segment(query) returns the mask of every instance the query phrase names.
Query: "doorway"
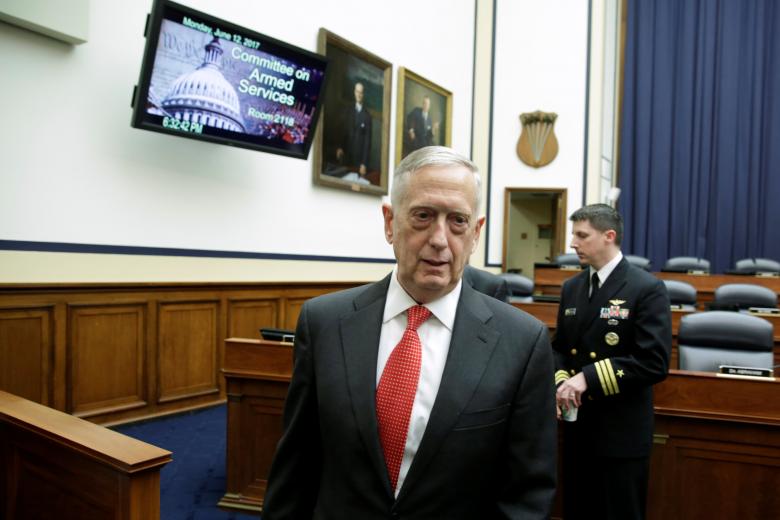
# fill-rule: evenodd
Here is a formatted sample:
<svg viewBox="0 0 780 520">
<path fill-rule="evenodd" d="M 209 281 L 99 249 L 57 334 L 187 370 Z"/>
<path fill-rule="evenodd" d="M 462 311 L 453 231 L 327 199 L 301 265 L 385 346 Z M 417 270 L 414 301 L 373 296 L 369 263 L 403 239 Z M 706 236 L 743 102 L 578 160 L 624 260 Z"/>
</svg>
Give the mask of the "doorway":
<svg viewBox="0 0 780 520">
<path fill-rule="evenodd" d="M 565 252 L 565 243 L 567 192 L 566 188 L 518 188 L 506 187 L 505 191 L 504 210 L 504 228 L 502 266 L 503 272 L 515 272 L 533 279 L 535 263 L 551 263 L 558 254 Z"/>
</svg>

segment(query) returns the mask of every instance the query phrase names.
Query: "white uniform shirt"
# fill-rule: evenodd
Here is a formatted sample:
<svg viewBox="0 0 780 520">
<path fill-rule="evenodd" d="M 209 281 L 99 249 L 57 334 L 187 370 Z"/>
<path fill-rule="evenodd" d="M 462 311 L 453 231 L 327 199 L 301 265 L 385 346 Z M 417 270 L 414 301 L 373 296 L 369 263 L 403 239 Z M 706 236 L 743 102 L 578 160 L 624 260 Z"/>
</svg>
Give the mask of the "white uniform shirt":
<svg viewBox="0 0 780 520">
<path fill-rule="evenodd" d="M 622 252 L 618 251 L 617 255 L 600 269 L 597 271 L 595 271 L 593 267 L 590 267 L 590 275 L 591 279 L 594 272 L 598 272 L 599 284 L 599 288 L 603 287 L 604 284 L 609 276 L 614 270 L 622 259 L 623 257 Z M 589 296 L 592 291 L 592 286 L 589 290 Z"/>
</svg>

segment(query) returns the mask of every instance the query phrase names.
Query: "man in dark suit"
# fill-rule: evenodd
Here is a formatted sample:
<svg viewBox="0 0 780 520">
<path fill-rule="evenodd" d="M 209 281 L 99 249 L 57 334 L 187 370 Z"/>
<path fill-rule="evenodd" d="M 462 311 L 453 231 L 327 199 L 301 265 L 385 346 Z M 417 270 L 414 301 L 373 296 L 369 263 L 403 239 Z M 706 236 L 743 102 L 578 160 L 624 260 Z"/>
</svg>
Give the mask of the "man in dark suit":
<svg viewBox="0 0 780 520">
<path fill-rule="evenodd" d="M 506 302 L 510 296 L 510 292 L 507 281 L 500 277 L 490 272 L 475 268 L 468 264 L 464 267 L 463 276 L 463 280 L 470 285 L 476 290 L 482 293 L 502 301 Z"/>
<path fill-rule="evenodd" d="M 434 144 L 434 134 L 438 129 L 438 122 L 433 122 L 430 112 L 430 96 L 425 96 L 422 102 L 422 106 L 413 108 L 407 115 L 406 119 L 405 134 L 405 153 L 410 153 L 420 148 Z"/>
<path fill-rule="evenodd" d="M 566 281 L 563 286 L 553 347 L 556 361 L 557 402 L 564 419 L 563 482 L 564 516 L 567 520 L 579 518 L 644 519 L 653 431 L 653 385 L 667 376 L 672 338 L 670 305 L 664 284 L 649 273 L 630 264 L 620 251 L 623 228 L 622 218 L 612 207 L 602 204 L 595 204 L 578 209 L 570 218 L 573 222 L 572 245 L 585 268 L 581 274 Z"/>
<path fill-rule="evenodd" d="M 368 170 L 372 132 L 370 115 L 364 104 L 364 84 L 357 81 L 354 86 L 354 103 L 350 104 L 343 113 L 341 146 L 336 151 L 336 157 L 339 162 L 359 173 L 361 177 L 365 176 Z"/>
<path fill-rule="evenodd" d="M 544 326 L 531 316 L 474 290 L 460 278 L 469 256 L 476 247 L 485 218 L 478 215 L 480 183 L 475 164 L 446 147 L 427 147 L 405 157 L 395 172 L 390 204 L 383 205 L 386 240 L 393 246 L 397 264 L 392 273 L 379 282 L 306 301 L 301 311 L 295 337 L 293 374 L 284 410 L 284 429 L 271 467 L 262 520 L 299 519 L 516 519 L 547 518 L 554 493 L 556 432 L 552 353 Z"/>
</svg>

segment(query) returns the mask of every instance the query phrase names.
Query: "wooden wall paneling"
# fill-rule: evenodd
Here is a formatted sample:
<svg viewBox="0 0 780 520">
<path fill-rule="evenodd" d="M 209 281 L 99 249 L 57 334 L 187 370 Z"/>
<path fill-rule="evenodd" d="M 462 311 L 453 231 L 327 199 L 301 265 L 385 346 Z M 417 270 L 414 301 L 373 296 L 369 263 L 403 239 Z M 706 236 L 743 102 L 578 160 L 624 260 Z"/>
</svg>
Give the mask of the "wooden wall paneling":
<svg viewBox="0 0 780 520">
<path fill-rule="evenodd" d="M 679 487 L 682 496 L 680 502 L 681 507 L 678 513 L 681 518 L 701 519 L 724 518 L 764 518 L 772 511 L 780 512 L 780 501 L 777 492 L 780 481 L 780 459 L 751 454 L 730 445 L 704 449 L 697 447 L 697 442 L 690 442 L 691 446 L 677 448 Z M 764 490 L 758 495 L 759 501 L 743 500 L 748 493 L 753 493 L 757 490 Z"/>
<path fill-rule="evenodd" d="M 220 400 L 226 400 L 226 383 L 222 371 L 224 364 L 224 360 L 225 350 L 224 341 L 229 335 L 229 296 L 224 290 L 218 293 L 219 300 L 218 327 L 220 333 L 217 337 L 217 360 L 216 364 L 217 378 L 218 396 Z"/>
<path fill-rule="evenodd" d="M 67 387 L 69 391 L 67 411 L 79 417 L 86 417 L 146 406 L 147 402 L 145 379 L 146 302 L 102 302 L 70 304 L 68 314 Z"/>
<path fill-rule="evenodd" d="M 68 308 L 66 303 L 61 301 L 53 301 L 54 305 L 54 327 L 53 336 L 54 340 L 53 351 L 53 403 L 52 407 L 59 411 L 66 412 L 69 392 L 67 388 L 68 356 L 67 352 L 68 338 L 67 323 L 68 325 Z"/>
<path fill-rule="evenodd" d="M 219 300 L 199 300 L 184 302 L 160 302 L 158 306 L 158 402 L 162 403 L 219 392 L 220 388 L 218 343 L 221 339 L 218 320 L 220 304 Z"/>
<path fill-rule="evenodd" d="M 284 299 L 285 308 L 284 321 L 281 328 L 292 330 L 295 330 L 297 322 L 302 306 L 309 298 L 305 297 L 293 297 Z"/>
<path fill-rule="evenodd" d="M 656 415 L 656 431 L 664 433 L 662 442 L 657 442 L 654 446 L 651 462 L 651 477 L 648 506 L 648 519 L 678 518 L 708 520 L 714 518 L 765 518 L 772 511 L 780 510 L 780 450 L 776 425 L 752 424 L 730 421 L 675 417 Z"/>
<path fill-rule="evenodd" d="M 260 338 L 259 329 L 263 327 L 270 327 L 275 328 L 279 327 L 279 297 L 274 297 L 264 298 L 243 299 L 231 298 L 227 299 L 228 313 L 228 320 L 227 337 Z"/>
<path fill-rule="evenodd" d="M 311 297 L 356 286 L 358 282 L 318 283 L 106 283 L 0 284 L 0 312 L 21 309 L 49 309 L 48 368 L 47 389 L 41 391 L 49 397 L 35 399 L 61 411 L 72 413 L 101 424 L 114 424 L 212 405 L 225 399 L 225 382 L 218 370 L 223 366 L 224 342 L 228 335 L 258 338 L 258 329 L 263 326 L 294 329 L 302 304 Z M 183 383 L 177 379 L 182 375 L 175 364 L 162 365 L 166 355 L 161 342 L 166 324 L 176 350 L 190 339 L 179 337 L 193 334 L 189 320 L 160 312 L 175 309 L 169 305 L 198 302 L 216 306 L 216 313 L 202 311 L 208 325 L 205 329 L 215 328 L 216 332 L 201 337 L 195 333 L 197 347 L 217 355 L 208 374 L 202 374 Z M 8 323 L 3 323 L 7 334 L 20 334 L 24 343 L 39 344 L 41 336 L 36 328 L 8 329 Z M 8 362 L 0 356 L 0 372 L 6 365 L 13 368 L 13 377 L 21 381 L 21 373 L 31 371 L 15 358 Z M 32 398 L 30 389 L 18 389 L 14 390 Z M 24 377 L 24 384 L 29 385 L 38 376 Z M 128 365 L 139 368 L 134 379 Z M 194 327 L 204 329 L 203 321 Z"/>
<path fill-rule="evenodd" d="M 159 385 L 159 351 L 160 347 L 159 342 L 159 295 L 153 293 L 147 301 L 147 311 L 148 315 L 146 332 L 147 346 L 146 372 L 147 376 L 146 380 L 148 401 L 150 410 L 154 410 L 157 405 L 157 400 L 160 394 Z"/>
<path fill-rule="evenodd" d="M 52 404 L 54 383 L 53 379 L 54 361 L 53 336 L 53 306 L 25 308 L 0 308 L 0 389 L 48 406 Z"/>
</svg>

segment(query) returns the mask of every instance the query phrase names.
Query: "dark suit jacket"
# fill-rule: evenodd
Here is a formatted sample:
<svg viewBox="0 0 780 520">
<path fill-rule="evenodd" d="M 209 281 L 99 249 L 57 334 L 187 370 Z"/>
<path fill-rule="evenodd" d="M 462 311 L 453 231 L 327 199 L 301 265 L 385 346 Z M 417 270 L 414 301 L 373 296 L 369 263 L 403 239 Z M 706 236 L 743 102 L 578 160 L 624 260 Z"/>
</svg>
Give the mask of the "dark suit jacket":
<svg viewBox="0 0 780 520">
<path fill-rule="evenodd" d="M 346 166 L 357 168 L 363 163 L 369 169 L 369 157 L 371 145 L 372 131 L 371 118 L 364 104 L 361 112 L 357 112 L 354 103 L 344 112 L 344 118 L 342 122 L 344 134 L 342 140 L 345 153 Z"/>
<path fill-rule="evenodd" d="M 421 107 L 416 107 L 407 114 L 404 137 L 408 147 L 408 153 L 420 148 L 433 145 L 433 124 L 430 112 L 429 111 L 427 121 L 423 118 L 423 112 Z M 413 129 L 415 133 L 415 137 L 413 140 L 409 138 L 409 129 Z"/>
<path fill-rule="evenodd" d="M 375 393 L 378 343 L 389 279 L 307 301 L 302 308 L 296 333 L 294 371 L 284 411 L 284 429 L 271 469 L 264 503 L 263 520 L 296 519 L 476 519 L 546 518 L 554 494 L 557 444 L 551 352 L 545 327 L 534 318 L 463 285 L 449 351 L 440 386 L 423 439 L 396 500 L 391 489 L 380 444 L 375 409 Z"/>
<path fill-rule="evenodd" d="M 468 264 L 464 267 L 463 276 L 464 281 L 480 292 L 493 297 L 501 301 L 507 301 L 510 294 L 509 288 L 506 280 L 490 272 L 475 268 Z"/>
<path fill-rule="evenodd" d="M 584 372 L 588 388 L 576 422 L 566 424 L 566 437 L 592 454 L 617 457 L 640 457 L 649 455 L 652 443 L 653 425 L 652 385 L 664 379 L 667 375 L 672 341 L 670 304 L 664 284 L 649 273 L 630 264 L 623 258 L 591 302 L 588 297 L 590 269 L 586 269 L 579 275 L 566 281 L 563 286 L 553 347 L 555 351 L 557 384 L 578 372 Z"/>
</svg>

